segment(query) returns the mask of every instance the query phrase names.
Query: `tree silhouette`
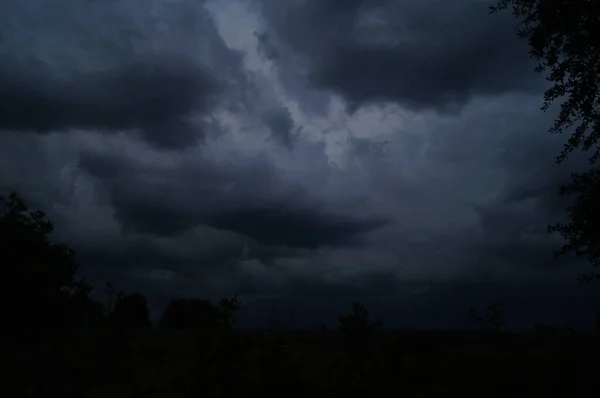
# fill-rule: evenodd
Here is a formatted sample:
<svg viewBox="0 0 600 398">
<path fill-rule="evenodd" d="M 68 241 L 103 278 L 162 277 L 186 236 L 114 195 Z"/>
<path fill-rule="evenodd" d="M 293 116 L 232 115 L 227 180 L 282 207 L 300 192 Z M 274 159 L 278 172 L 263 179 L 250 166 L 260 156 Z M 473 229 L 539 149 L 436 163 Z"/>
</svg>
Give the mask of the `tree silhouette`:
<svg viewBox="0 0 600 398">
<path fill-rule="evenodd" d="M 538 61 L 537 72 L 549 72 L 547 79 L 553 85 L 545 92 L 542 110 L 547 110 L 557 100 L 562 100 L 559 115 L 550 129 L 551 133 L 570 132 L 570 136 L 555 161 L 560 164 L 576 149 L 593 150 L 589 160 L 593 164 L 600 156 L 598 141 L 600 137 L 600 5 L 597 1 L 545 0 L 501 0 L 489 8 L 494 13 L 510 9 L 518 22 L 517 35 L 529 44 L 531 56 Z M 596 167 L 588 172 L 572 174 L 572 183 L 562 186 L 559 193 L 563 195 L 579 195 L 575 204 L 568 208 L 569 223 L 549 226 L 549 231 L 561 234 L 568 241 L 555 255 L 572 253 L 585 257 L 595 265 L 600 261 L 600 229 L 597 209 L 593 204 L 600 200 L 600 171 Z M 583 275 L 582 280 L 600 279 L 600 274 Z"/>
<path fill-rule="evenodd" d="M 339 371 L 337 375 L 339 378 L 338 383 L 342 383 L 342 387 L 343 395 L 362 396 L 367 394 L 365 388 L 366 382 L 369 378 L 368 373 L 369 366 L 372 359 L 372 337 L 374 333 L 380 330 L 382 325 L 381 321 L 371 322 L 369 318 L 369 314 L 364 304 L 357 302 L 352 303 L 352 312 L 338 316 L 338 331 L 340 336 L 343 349 L 342 360 L 338 365 Z"/>
<path fill-rule="evenodd" d="M 27 385 L 29 396 L 67 395 L 75 393 L 76 387 L 72 378 L 80 366 L 76 365 L 81 346 L 76 338 L 77 332 L 85 328 L 93 328 L 102 322 L 102 306 L 88 297 L 92 287 L 75 278 L 78 267 L 73 250 L 65 245 L 53 243 L 50 239 L 54 225 L 45 218 L 43 211 L 30 212 L 24 200 L 13 191 L 8 197 L 0 197 L 0 261 L 3 267 L 3 313 L 4 337 L 9 344 L 4 357 L 16 374 L 8 380 Z M 22 390 L 24 386 L 16 386 Z"/>
<path fill-rule="evenodd" d="M 181 330 L 188 330 L 205 331 L 214 330 L 218 324 L 219 317 L 218 310 L 209 301 L 196 298 L 189 298 L 185 299 L 175 299 L 170 301 L 166 306 L 159 321 L 159 327 L 164 329 Z"/>
<path fill-rule="evenodd" d="M 131 293 L 124 296 L 116 301 L 114 308 L 111 314 L 111 324 L 118 329 L 145 329 L 151 326 L 146 298 L 142 295 L 138 293 Z"/>
<path fill-rule="evenodd" d="M 364 304 L 357 302 L 353 302 L 352 307 L 352 312 L 347 314 L 340 315 L 338 319 L 338 330 L 345 341 L 351 347 L 356 348 L 367 344 L 369 339 L 373 333 L 381 329 L 383 323 L 379 320 L 374 322 L 370 321 L 368 312 Z"/>
<path fill-rule="evenodd" d="M 229 330 L 233 328 L 235 324 L 236 320 L 236 314 L 240 307 L 240 303 L 236 297 L 231 298 L 221 297 L 218 302 L 217 305 L 218 318 L 221 328 L 225 330 Z"/>
<path fill-rule="evenodd" d="M 369 321 L 369 314 L 364 304 L 357 302 L 353 302 L 352 307 L 352 312 L 347 314 L 340 315 L 338 319 L 339 323 L 338 329 L 341 333 L 349 335 L 359 335 L 368 334 L 372 328 L 372 326 Z"/>
<path fill-rule="evenodd" d="M 510 9 L 519 22 L 517 35 L 529 44 L 531 56 L 538 61 L 537 72 L 550 71 L 547 80 L 554 84 L 545 92 L 543 110 L 547 110 L 555 100 L 567 97 L 561 105 L 560 113 L 550 130 L 553 133 L 562 133 L 575 127 L 571 135 L 557 159 L 558 163 L 564 161 L 572 151 L 580 147 L 584 150 L 594 149 L 591 160 L 595 161 L 600 154 L 597 142 L 600 137 L 600 96 L 598 74 L 600 66 L 600 4 L 596 1 L 546 0 L 502 0 L 490 7 L 492 13 Z"/>
<path fill-rule="evenodd" d="M 92 288 L 81 281 L 75 280 L 75 274 L 79 267 L 75 259 L 74 251 L 65 245 L 52 243 L 49 238 L 53 230 L 53 223 L 46 220 L 44 211 L 29 212 L 25 201 L 13 191 L 8 198 L 0 197 L 0 205 L 5 208 L 0 220 L 0 248 L 5 282 L 13 285 L 12 289 L 8 289 L 13 295 L 5 321 L 8 327 L 22 334 L 65 326 L 68 317 L 74 315 L 68 311 L 70 300 L 74 298 L 84 299 Z"/>
<path fill-rule="evenodd" d="M 111 282 L 107 281 L 103 290 L 106 297 L 106 308 L 105 308 L 107 316 L 110 316 L 114 310 L 116 302 L 123 298 L 125 294 L 118 286 L 118 285 Z"/>
<path fill-rule="evenodd" d="M 578 194 L 577 200 L 569 209 L 569 223 L 558 223 L 549 227 L 549 232 L 559 232 L 567 241 L 556 255 L 562 255 L 568 253 L 572 253 L 585 258 L 595 266 L 600 264 L 600 208 L 598 208 L 598 202 L 600 198 L 600 169 L 595 168 L 587 172 L 573 175 L 572 182 L 561 187 L 559 194 L 564 195 Z M 582 275 L 581 280 L 590 280 L 596 278 L 600 278 L 600 274 Z"/>
<path fill-rule="evenodd" d="M 473 307 L 468 311 L 469 317 L 480 325 L 481 330 L 485 332 L 497 332 L 501 331 L 504 325 L 503 316 L 503 312 L 500 307 L 500 303 L 493 303 L 488 306 L 485 313 L 481 315 Z"/>
<path fill-rule="evenodd" d="M 99 301 L 91 299 L 89 295 L 91 288 L 87 286 L 86 288 L 82 288 L 75 292 L 70 297 L 65 314 L 70 314 L 67 319 L 68 325 L 69 328 L 84 329 L 97 329 L 103 327 L 105 323 L 105 309 L 103 304 Z"/>
</svg>

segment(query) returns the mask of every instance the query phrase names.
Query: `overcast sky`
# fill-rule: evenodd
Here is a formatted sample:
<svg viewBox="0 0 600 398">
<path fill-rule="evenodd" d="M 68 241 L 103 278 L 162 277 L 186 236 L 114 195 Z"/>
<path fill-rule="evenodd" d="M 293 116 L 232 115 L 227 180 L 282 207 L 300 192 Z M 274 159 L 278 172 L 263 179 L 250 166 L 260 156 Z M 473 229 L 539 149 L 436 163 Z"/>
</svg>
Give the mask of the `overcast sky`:
<svg viewBox="0 0 600 398">
<path fill-rule="evenodd" d="M 560 166 L 553 164 L 565 138 L 546 133 L 556 113 L 539 111 L 546 82 L 534 73 L 527 47 L 515 37 L 512 15 L 488 15 L 488 0 L 214 0 L 3 0 L 0 4 L 0 189 L 4 195 L 14 188 L 34 206 L 44 209 L 56 224 L 56 238 L 75 247 L 85 278 L 100 288 L 106 279 L 147 295 L 154 313 L 171 297 L 239 295 L 245 307 L 240 322 L 248 326 L 265 326 L 277 311 L 280 324 L 311 327 L 334 317 L 359 299 L 389 326 L 452 328 L 470 326 L 465 314 L 469 307 L 482 308 L 495 301 L 504 302 L 510 327 L 529 327 L 534 321 L 592 327 L 592 307 L 584 305 L 598 287 L 580 285 L 576 277 L 588 265 L 551 258 L 561 239 L 546 233 L 546 226 L 563 218 L 566 203 L 554 193 L 571 171 L 586 163 L 583 158 Z"/>
</svg>

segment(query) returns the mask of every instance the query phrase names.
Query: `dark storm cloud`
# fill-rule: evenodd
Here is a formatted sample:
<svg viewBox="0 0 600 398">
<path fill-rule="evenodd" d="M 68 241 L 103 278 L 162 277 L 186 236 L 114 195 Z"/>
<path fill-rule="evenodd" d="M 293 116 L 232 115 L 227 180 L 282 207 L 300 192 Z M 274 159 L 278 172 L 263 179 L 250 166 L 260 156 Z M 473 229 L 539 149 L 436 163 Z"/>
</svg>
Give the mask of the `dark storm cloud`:
<svg viewBox="0 0 600 398">
<path fill-rule="evenodd" d="M 262 119 L 270 131 L 272 138 L 288 149 L 292 149 L 297 135 L 297 130 L 294 129 L 294 122 L 288 109 L 284 107 L 277 107 L 279 108 L 274 108 L 264 111 L 262 115 Z"/>
<path fill-rule="evenodd" d="M 540 79 L 532 78 L 533 63 L 529 57 L 525 43 L 516 39 L 514 30 L 515 22 L 510 15 L 488 15 L 488 1 L 464 0 L 452 2 L 426 1 L 375 1 L 361 0 L 342 2 L 323 0 L 311 0 L 299 2 L 258 1 L 262 4 L 262 10 L 268 22 L 267 32 L 257 34 L 262 51 L 283 67 L 295 67 L 283 60 L 285 53 L 290 57 L 299 55 L 305 59 L 306 73 L 302 72 L 296 78 L 306 77 L 313 87 L 329 90 L 343 96 L 352 109 L 371 102 L 390 101 L 415 109 L 453 110 L 469 101 L 474 96 L 490 96 L 513 91 L 540 90 Z"/>
<path fill-rule="evenodd" d="M 563 242 L 559 235 L 547 233 L 547 226 L 565 220 L 566 210 L 572 203 L 572 198 L 557 195 L 560 186 L 570 181 L 570 173 L 587 168 L 587 159 L 576 159 L 566 164 L 557 165 L 547 149 L 560 148 L 561 138 L 553 136 L 543 141 L 524 140 L 516 137 L 513 141 L 512 150 L 505 154 L 505 169 L 509 176 L 500 195 L 484 207 L 476 209 L 480 218 L 481 238 L 475 251 L 479 257 L 495 263 L 497 267 L 507 267 L 510 272 L 530 272 L 539 273 L 542 269 L 549 273 L 543 278 L 574 278 L 588 266 L 585 262 L 569 257 L 555 259 L 552 254 L 561 247 Z M 551 274 L 558 269 L 558 274 Z"/>
<path fill-rule="evenodd" d="M 259 206 L 245 205 L 239 209 L 209 215 L 204 221 L 207 225 L 217 228 L 233 231 L 249 237 L 262 244 L 276 246 L 285 246 L 314 249 L 323 246 L 337 246 L 358 243 L 354 238 L 382 226 L 386 223 L 381 220 L 363 220 L 351 216 L 328 214 L 315 208 L 297 208 L 286 203 L 272 203 Z"/>
<path fill-rule="evenodd" d="M 96 2 L 32 0 L 34 6 L 21 8 L 16 0 L 0 4 L 0 131 L 35 132 L 41 134 L 74 130 L 90 130 L 104 133 L 132 131 L 153 147 L 176 150 L 192 146 L 211 132 L 207 121 L 217 106 L 225 105 L 231 108 L 240 108 L 244 92 L 252 88 L 243 69 L 243 54 L 228 47 L 220 35 L 213 16 L 201 1 L 168 2 L 135 0 L 124 2 Z"/>
<path fill-rule="evenodd" d="M 375 273 L 345 280 L 317 280 L 308 277 L 296 276 L 292 278 L 281 279 L 279 283 L 262 283 L 249 279 L 247 275 L 239 274 L 235 279 L 235 287 L 240 294 L 253 295 L 260 294 L 279 297 L 283 299 L 299 301 L 310 297 L 324 300 L 345 299 L 349 306 L 353 300 L 360 300 L 367 296 L 379 295 L 377 296 L 397 297 L 399 293 L 398 288 L 399 282 L 396 276 L 391 273 L 379 273 Z M 276 269 L 271 269 L 270 272 L 276 273 Z"/>
<path fill-rule="evenodd" d="M 115 209 L 115 216 L 122 224 L 124 232 L 144 233 L 156 235 L 169 236 L 176 236 L 188 231 L 199 224 L 198 217 L 187 213 L 187 210 L 170 206 L 168 202 L 157 208 L 157 204 L 140 202 L 126 198 L 123 198 L 118 195 L 112 199 L 112 204 Z"/>
<path fill-rule="evenodd" d="M 268 164 L 248 162 L 230 170 L 216 169 L 214 164 L 204 163 L 197 165 L 198 169 L 157 170 L 150 171 L 117 157 L 83 153 L 78 166 L 99 180 L 107 191 L 116 216 L 124 231 L 162 236 L 174 236 L 182 234 L 200 225 L 233 232 L 249 238 L 262 245 L 312 249 L 323 246 L 340 246 L 359 243 L 359 237 L 384 225 L 385 220 L 334 213 L 324 208 L 304 191 L 292 186 L 288 186 L 275 175 Z M 152 174 L 152 179 L 145 180 L 144 175 Z"/>
<path fill-rule="evenodd" d="M 114 241 L 111 246 L 107 244 L 99 246 L 94 242 L 77 242 L 76 248 L 79 260 L 83 262 L 87 268 L 101 268 L 105 271 L 116 271 L 125 274 L 135 269 L 148 271 L 157 270 L 167 270 L 173 274 L 183 278 L 193 278 L 206 270 L 217 269 L 226 270 L 242 258 L 239 241 L 223 234 L 211 234 L 211 231 L 203 231 L 205 240 L 196 244 L 197 250 L 190 251 L 184 238 L 177 245 L 175 239 L 168 242 L 172 245 L 166 245 L 161 241 L 148 236 L 132 235 L 122 237 L 120 242 Z M 212 244 L 207 244 L 208 240 Z"/>
<path fill-rule="evenodd" d="M 145 141 L 157 147 L 176 149 L 183 148 L 196 143 L 201 133 L 187 119 L 195 112 L 203 112 L 210 108 L 211 100 L 217 89 L 217 82 L 205 71 L 192 65 L 184 59 L 153 59 L 146 62 L 142 61 L 110 71 L 55 81 L 22 75 L 17 71 L 0 70 L 0 129 L 44 133 L 69 130 L 73 128 L 111 131 L 138 130 Z"/>
<path fill-rule="evenodd" d="M 576 280 L 580 268 L 569 261 L 553 262 L 552 252 L 561 243 L 546 233 L 546 225 L 564 216 L 565 201 L 554 194 L 570 170 L 552 164 L 564 136 L 552 141 L 544 130 L 538 98 L 513 93 L 536 88 L 525 46 L 514 39 L 511 16 L 487 16 L 488 1 L 249 0 L 263 5 L 259 19 L 239 6 L 245 2 L 210 1 L 211 15 L 200 1 L 129 0 L 125 1 L 29 0 L 35 7 L 21 7 L 22 1 L 4 0 L 0 13 L 0 99 L 10 99 L 13 109 L 28 107 L 35 118 L 0 110 L 0 182 L 5 193 L 16 187 L 34 207 L 44 209 L 55 223 L 54 238 L 75 248 L 85 277 L 97 287 L 111 279 L 127 291 L 142 291 L 157 311 L 169 299 L 179 296 L 215 297 L 239 293 L 245 310 L 256 308 L 253 326 L 266 320 L 275 300 L 280 311 L 295 313 L 298 328 L 336 320 L 356 300 L 364 301 L 375 316 L 381 314 L 387 325 L 422 327 L 468 326 L 465 310 L 498 301 L 509 304 L 507 316 L 517 315 L 531 324 L 530 314 L 563 310 L 571 317 L 585 305 L 559 306 L 581 292 Z M 460 113 L 411 112 L 383 101 L 390 101 L 416 109 L 462 109 Z M 188 147 L 204 135 L 206 144 L 175 153 L 154 149 Z M 348 116 L 338 104 L 369 105 Z M 277 145 L 265 144 L 266 127 Z M 549 314 L 549 322 L 563 322 L 560 316 Z M 331 101 L 332 94 L 342 95 L 346 101 Z M 119 132 L 137 129 L 138 136 Z M 105 130 L 106 134 L 79 130 Z"/>
</svg>

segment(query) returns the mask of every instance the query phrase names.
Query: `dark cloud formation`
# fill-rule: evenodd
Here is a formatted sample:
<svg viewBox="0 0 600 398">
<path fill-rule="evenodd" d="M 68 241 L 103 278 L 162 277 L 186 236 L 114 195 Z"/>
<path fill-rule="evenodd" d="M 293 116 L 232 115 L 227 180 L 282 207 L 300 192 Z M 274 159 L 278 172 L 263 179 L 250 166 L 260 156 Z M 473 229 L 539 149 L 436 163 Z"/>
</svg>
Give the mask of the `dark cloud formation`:
<svg viewBox="0 0 600 398">
<path fill-rule="evenodd" d="M 138 130 L 144 140 L 155 146 L 170 149 L 180 149 L 195 144 L 201 136 L 200 128 L 191 124 L 190 116 L 209 110 L 218 87 L 217 83 L 207 72 L 183 59 L 154 59 L 145 61 L 140 60 L 133 64 L 104 72 L 53 81 L 46 77 L 22 75 L 22 71 L 0 70 L 0 129 L 42 133 L 66 131 L 74 128 L 107 131 Z"/>
<path fill-rule="evenodd" d="M 547 280 L 563 280 L 586 270 L 588 265 L 569 256 L 555 259 L 553 255 L 562 244 L 562 239 L 554 234 L 548 234 L 547 227 L 551 224 L 563 221 L 566 216 L 565 209 L 572 204 L 572 199 L 557 195 L 559 186 L 570 181 L 571 172 L 586 169 L 588 165 L 586 158 L 574 159 L 568 164 L 556 165 L 549 148 L 559 148 L 562 142 L 561 137 L 552 136 L 543 141 L 531 141 L 520 135 L 512 138 L 512 150 L 505 153 L 503 157 L 506 161 L 504 170 L 509 174 L 501 192 L 484 207 L 475 207 L 479 218 L 479 228 L 480 234 L 477 247 L 473 249 L 480 261 L 492 262 L 496 268 L 504 268 L 509 272 Z"/>
<path fill-rule="evenodd" d="M 357 0 L 340 2 L 315 0 L 284 2 L 258 0 L 268 21 L 268 31 L 257 34 L 263 53 L 284 67 L 289 66 L 284 59 L 286 52 L 289 57 L 300 56 L 304 59 L 307 71 L 306 78 L 315 88 L 325 89 L 343 96 L 352 110 L 369 103 L 391 101 L 413 109 L 434 109 L 440 111 L 454 111 L 475 96 L 491 96 L 513 91 L 539 90 L 542 85 L 530 75 L 535 63 L 529 58 L 526 45 L 514 37 L 515 22 L 510 15 L 488 16 L 488 1 L 464 0 L 454 2 L 422 1 Z"/>
<path fill-rule="evenodd" d="M 217 105 L 226 103 L 231 108 L 240 107 L 244 92 L 252 88 L 242 68 L 243 55 L 227 46 L 220 35 L 212 15 L 206 8 L 204 2 L 184 1 L 172 4 L 134 0 L 123 2 L 91 2 L 35 0 L 35 7 L 24 8 L 12 1 L 1 4 L 0 13 L 0 130 L 41 133 L 67 132 L 75 129 L 96 131 L 101 133 L 134 132 L 155 148 L 179 150 L 193 146 L 203 139 L 209 127 L 207 121 Z M 36 25 L 27 30 L 25 21 L 36 20 Z"/>
<path fill-rule="evenodd" d="M 171 297 L 241 295 L 241 326 L 268 326 L 273 302 L 289 326 L 310 327 L 329 322 L 359 299 L 389 327 L 469 327 L 466 309 L 500 301 L 506 304 L 508 327 L 529 327 L 536 321 L 587 327 L 585 300 L 598 299 L 575 280 L 586 265 L 569 258 L 554 261 L 551 254 L 561 241 L 545 232 L 547 224 L 560 220 L 570 199 L 555 196 L 558 186 L 586 162 L 557 166 L 552 163 L 564 137 L 545 134 L 555 112 L 540 113 L 539 76 L 533 76 L 525 45 L 515 40 L 511 16 L 487 15 L 487 1 L 296 0 L 182 1 L 135 0 L 82 2 L 77 0 L 30 0 L 31 8 L 16 0 L 0 1 L 0 194 L 17 188 L 34 208 L 44 209 L 55 223 L 55 238 L 75 248 L 85 278 L 97 286 L 110 279 L 126 290 L 144 292 L 155 315 Z"/>
<path fill-rule="evenodd" d="M 281 205 L 273 204 L 257 207 L 248 207 L 209 216 L 205 222 L 210 226 L 240 233 L 266 245 L 285 246 L 314 249 L 325 246 L 334 246 L 356 244 L 360 242 L 353 238 L 376 229 L 385 224 L 385 220 L 363 220 L 350 216 L 343 216 L 322 212 L 315 208 L 293 209 L 283 203 Z"/>
<path fill-rule="evenodd" d="M 234 170 L 218 169 L 212 164 L 205 162 L 187 170 L 181 168 L 164 171 L 145 168 L 123 159 L 84 152 L 79 161 L 80 168 L 98 179 L 107 190 L 117 218 L 126 231 L 164 236 L 176 236 L 201 225 L 233 232 L 250 238 L 262 245 L 313 249 L 323 246 L 335 246 L 360 243 L 356 237 L 385 225 L 385 220 L 345 214 L 338 214 L 323 208 L 306 193 L 286 183 L 275 175 L 269 164 L 251 162 Z M 143 175 L 153 175 L 152 180 L 144 180 Z"/>
</svg>

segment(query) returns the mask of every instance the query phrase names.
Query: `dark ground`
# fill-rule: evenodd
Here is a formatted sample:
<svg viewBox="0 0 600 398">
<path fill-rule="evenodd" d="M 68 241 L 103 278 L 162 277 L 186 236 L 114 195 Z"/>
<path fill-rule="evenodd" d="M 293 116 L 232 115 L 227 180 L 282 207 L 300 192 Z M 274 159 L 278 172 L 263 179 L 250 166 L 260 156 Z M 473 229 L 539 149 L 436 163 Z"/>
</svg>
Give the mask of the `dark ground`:
<svg viewBox="0 0 600 398">
<path fill-rule="evenodd" d="M 129 335 L 120 355 L 111 355 L 98 340 L 90 335 L 84 345 L 89 350 L 80 350 L 75 354 L 84 365 L 78 368 L 79 372 L 94 374 L 98 377 L 77 377 L 73 380 L 87 380 L 86 397 L 193 397 L 266 396 L 317 397 L 351 396 L 372 397 L 393 394 L 399 396 L 419 397 L 448 396 L 456 394 L 477 397 L 522 397 L 529 396 L 600 397 L 600 339 L 594 336 L 565 332 L 542 332 L 526 334 L 489 334 L 466 332 L 382 332 L 368 340 L 347 342 L 336 332 L 281 332 L 243 331 L 217 337 L 203 336 L 189 332 L 167 332 L 152 330 Z"/>
</svg>

